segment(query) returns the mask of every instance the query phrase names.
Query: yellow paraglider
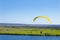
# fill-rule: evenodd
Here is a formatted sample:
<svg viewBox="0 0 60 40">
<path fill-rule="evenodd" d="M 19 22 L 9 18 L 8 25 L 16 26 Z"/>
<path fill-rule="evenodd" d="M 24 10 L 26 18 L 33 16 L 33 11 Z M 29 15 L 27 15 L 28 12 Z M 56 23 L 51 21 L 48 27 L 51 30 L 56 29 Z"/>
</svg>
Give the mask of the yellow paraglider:
<svg viewBox="0 0 60 40">
<path fill-rule="evenodd" d="M 52 23 L 51 19 L 49 17 L 45 16 L 38 16 L 34 18 L 33 21 L 34 21 L 38 18 L 43 18 L 47 19 L 50 23 Z"/>
</svg>

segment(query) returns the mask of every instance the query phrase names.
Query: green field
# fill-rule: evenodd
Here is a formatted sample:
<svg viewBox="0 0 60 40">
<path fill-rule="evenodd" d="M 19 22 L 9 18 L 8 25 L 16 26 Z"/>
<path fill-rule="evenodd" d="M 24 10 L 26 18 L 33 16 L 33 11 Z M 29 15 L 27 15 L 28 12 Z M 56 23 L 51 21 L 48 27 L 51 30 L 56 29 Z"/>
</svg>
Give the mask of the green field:
<svg viewBox="0 0 60 40">
<path fill-rule="evenodd" d="M 13 34 L 22 35 L 20 34 L 25 35 L 52 35 L 56 36 L 56 35 L 60 36 L 60 29 L 53 29 L 49 28 L 51 29 L 43 28 L 21 28 L 23 27 L 19 28 L 15 28 L 5 27 L 0 27 L 0 34 Z"/>
</svg>

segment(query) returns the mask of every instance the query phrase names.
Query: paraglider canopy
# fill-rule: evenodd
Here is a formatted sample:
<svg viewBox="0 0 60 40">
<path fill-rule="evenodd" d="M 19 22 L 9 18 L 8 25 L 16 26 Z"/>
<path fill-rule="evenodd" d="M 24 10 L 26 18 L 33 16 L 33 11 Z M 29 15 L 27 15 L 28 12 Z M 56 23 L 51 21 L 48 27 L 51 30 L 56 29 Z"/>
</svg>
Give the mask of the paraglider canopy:
<svg viewBox="0 0 60 40">
<path fill-rule="evenodd" d="M 52 23 L 51 19 L 49 17 L 45 16 L 38 16 L 34 18 L 33 21 L 33 22 L 38 18 L 43 18 L 47 20 L 51 23 Z"/>
</svg>

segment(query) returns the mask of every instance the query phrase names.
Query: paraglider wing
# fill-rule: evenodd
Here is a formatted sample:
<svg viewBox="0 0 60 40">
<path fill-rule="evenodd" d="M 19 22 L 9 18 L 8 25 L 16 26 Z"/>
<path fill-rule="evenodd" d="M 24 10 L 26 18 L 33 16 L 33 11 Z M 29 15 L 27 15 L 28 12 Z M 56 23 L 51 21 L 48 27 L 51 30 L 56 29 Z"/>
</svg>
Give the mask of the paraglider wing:
<svg viewBox="0 0 60 40">
<path fill-rule="evenodd" d="M 49 17 L 45 16 L 38 16 L 34 18 L 33 21 L 33 22 L 38 18 L 45 18 L 47 20 L 51 23 L 52 23 L 51 19 Z"/>
</svg>

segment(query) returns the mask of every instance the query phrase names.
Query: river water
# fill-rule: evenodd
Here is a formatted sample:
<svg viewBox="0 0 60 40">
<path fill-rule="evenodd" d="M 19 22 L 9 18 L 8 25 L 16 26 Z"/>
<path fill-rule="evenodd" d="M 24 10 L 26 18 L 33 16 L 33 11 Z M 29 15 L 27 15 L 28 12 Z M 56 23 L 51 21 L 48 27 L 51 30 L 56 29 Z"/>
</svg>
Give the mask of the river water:
<svg viewBox="0 0 60 40">
<path fill-rule="evenodd" d="M 14 35 L 0 35 L 0 40 L 60 40 L 60 36 L 26 36 Z"/>
</svg>

